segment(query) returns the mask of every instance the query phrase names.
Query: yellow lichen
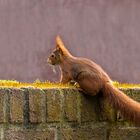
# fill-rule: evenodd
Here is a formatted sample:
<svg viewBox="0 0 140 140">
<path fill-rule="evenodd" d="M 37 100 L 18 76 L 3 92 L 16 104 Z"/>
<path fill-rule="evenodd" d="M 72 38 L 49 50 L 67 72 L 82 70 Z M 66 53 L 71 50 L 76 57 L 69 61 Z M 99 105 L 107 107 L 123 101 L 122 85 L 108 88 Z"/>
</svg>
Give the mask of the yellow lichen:
<svg viewBox="0 0 140 140">
<path fill-rule="evenodd" d="M 31 83 L 21 82 L 13 80 L 0 80 L 0 87 L 2 88 L 6 87 L 7 88 L 28 88 L 26 87 L 39 88 L 43 89 L 48 88 L 68 88 L 72 87 L 74 88 L 75 86 L 68 84 L 64 84 L 66 85 L 59 83 L 52 83 L 48 81 L 42 82 L 37 79 L 35 82 Z"/>
<path fill-rule="evenodd" d="M 78 85 L 74 86 L 69 84 L 53 83 L 48 81 L 42 82 L 38 79 L 35 82 L 31 83 L 21 82 L 13 80 L 0 80 L 0 88 L 28 88 L 26 87 L 39 88 L 43 89 L 50 88 L 76 88 L 77 86 Z M 125 83 L 113 82 L 114 85 L 119 88 L 140 88 L 140 84 L 129 84 Z"/>
<path fill-rule="evenodd" d="M 113 85 L 119 88 L 125 88 L 123 89 L 130 88 L 140 88 L 140 84 L 126 83 L 120 83 L 116 81 L 115 82 L 114 80 Z"/>
</svg>

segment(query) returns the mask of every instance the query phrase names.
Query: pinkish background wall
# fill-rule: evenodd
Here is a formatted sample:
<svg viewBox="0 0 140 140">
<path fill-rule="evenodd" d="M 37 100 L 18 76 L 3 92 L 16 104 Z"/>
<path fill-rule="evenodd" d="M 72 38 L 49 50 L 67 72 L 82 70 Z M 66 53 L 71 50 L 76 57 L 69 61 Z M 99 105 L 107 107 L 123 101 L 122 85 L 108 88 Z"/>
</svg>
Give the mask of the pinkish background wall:
<svg viewBox="0 0 140 140">
<path fill-rule="evenodd" d="M 70 49 L 73 54 L 77 56 L 81 56 L 89 58 L 101 65 L 113 79 L 123 82 L 127 82 L 140 83 L 140 0 L 66 0 L 0 0 L 0 79 L 14 79 L 22 81 L 33 81 L 37 79 L 43 80 L 49 80 L 53 81 L 58 80 L 58 74 L 54 74 L 51 69 L 45 61 L 50 51 L 54 46 L 55 42 L 55 37 L 58 33 L 62 36 L 66 46 Z"/>
</svg>

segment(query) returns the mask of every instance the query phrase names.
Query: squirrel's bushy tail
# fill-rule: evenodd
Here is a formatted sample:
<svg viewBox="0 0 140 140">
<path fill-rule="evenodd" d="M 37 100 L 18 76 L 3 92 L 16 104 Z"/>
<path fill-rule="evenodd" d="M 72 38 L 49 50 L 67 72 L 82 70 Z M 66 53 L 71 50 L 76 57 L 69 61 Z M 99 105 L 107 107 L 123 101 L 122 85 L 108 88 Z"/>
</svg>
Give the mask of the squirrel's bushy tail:
<svg viewBox="0 0 140 140">
<path fill-rule="evenodd" d="M 120 111 L 121 114 L 126 118 L 131 121 L 132 121 L 138 125 L 140 125 L 140 103 L 137 102 L 132 99 L 126 95 L 118 89 L 111 84 L 112 83 L 107 83 L 104 88 L 105 88 L 103 94 L 103 95 L 116 110 Z"/>
</svg>

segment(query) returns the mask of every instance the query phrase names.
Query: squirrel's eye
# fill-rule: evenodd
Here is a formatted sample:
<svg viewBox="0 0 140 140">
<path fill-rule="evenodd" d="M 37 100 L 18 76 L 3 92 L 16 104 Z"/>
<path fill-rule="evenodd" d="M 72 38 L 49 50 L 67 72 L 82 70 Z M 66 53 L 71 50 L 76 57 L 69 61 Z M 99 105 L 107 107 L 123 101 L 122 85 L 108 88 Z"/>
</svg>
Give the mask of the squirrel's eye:
<svg viewBox="0 0 140 140">
<path fill-rule="evenodd" d="M 51 56 L 52 58 L 56 56 L 54 55 L 53 53 Z"/>
</svg>

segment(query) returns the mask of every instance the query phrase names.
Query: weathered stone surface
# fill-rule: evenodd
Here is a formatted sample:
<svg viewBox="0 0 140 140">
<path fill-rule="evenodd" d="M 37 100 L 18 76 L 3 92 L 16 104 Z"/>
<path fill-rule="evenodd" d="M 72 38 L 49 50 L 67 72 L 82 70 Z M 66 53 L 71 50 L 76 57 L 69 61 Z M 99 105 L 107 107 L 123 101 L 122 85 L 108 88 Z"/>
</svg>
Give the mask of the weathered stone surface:
<svg viewBox="0 0 140 140">
<path fill-rule="evenodd" d="M 45 113 L 45 106 L 44 108 L 45 101 L 43 104 L 42 100 L 43 102 L 43 94 L 42 90 L 38 89 L 31 89 L 27 90 L 29 91 L 29 109 L 30 113 L 29 114 L 30 118 L 30 122 L 33 123 L 38 123 L 42 122 L 42 117 L 44 117 L 42 113 L 44 111 Z"/>
<path fill-rule="evenodd" d="M 6 140 L 55 140 L 55 134 L 54 130 L 50 130 L 49 128 L 49 130 L 45 130 L 41 129 L 42 130 L 34 129 L 29 129 L 21 130 L 7 129 L 6 131 L 5 129 L 4 138 Z"/>
<path fill-rule="evenodd" d="M 122 91 L 135 100 L 139 102 L 140 102 L 140 89 L 136 88 L 132 89 L 122 89 Z"/>
<path fill-rule="evenodd" d="M 0 139 L 13 140 L 56 140 L 54 139 L 63 140 L 128 140 L 139 140 L 140 136 L 140 128 L 128 127 L 129 125 L 125 121 L 121 122 L 117 121 L 108 126 L 106 122 L 114 120 L 112 109 L 105 100 L 101 99 L 97 96 L 93 97 L 85 95 L 79 92 L 75 89 L 46 89 L 46 90 L 26 88 L 27 89 L 0 89 L 0 124 Z M 139 98 L 139 91 L 131 91 L 135 96 Z M 25 121 L 27 123 L 22 124 L 20 124 Z M 9 115 L 10 117 L 10 122 L 9 119 Z M 30 118 L 30 121 L 27 119 Z M 117 124 L 117 128 L 115 124 Z M 10 112 L 10 114 L 7 113 Z"/>
<path fill-rule="evenodd" d="M 6 90 L 0 89 L 0 122 L 4 122 L 4 94 L 6 94 L 5 91 Z"/>
<path fill-rule="evenodd" d="M 11 89 L 10 92 L 10 118 L 11 122 L 22 123 L 23 121 L 23 101 L 24 103 L 23 98 L 23 90 L 19 89 Z"/>
<path fill-rule="evenodd" d="M 71 89 L 65 89 L 64 91 L 63 89 L 64 95 L 64 117 L 66 121 L 77 121 L 78 117 L 78 104 L 77 106 L 78 102 L 78 94 L 80 94 L 77 90 Z"/>
<path fill-rule="evenodd" d="M 62 112 L 61 113 L 62 109 L 61 111 L 62 107 L 62 103 L 61 100 L 63 97 L 62 93 L 61 95 L 60 92 L 60 91 L 56 89 L 50 89 L 48 90 L 44 90 L 45 94 L 46 92 L 47 102 L 47 122 L 57 122 L 61 120 L 61 114 Z"/>
<path fill-rule="evenodd" d="M 98 120 L 101 121 L 107 121 L 112 122 L 116 121 L 117 115 L 117 113 L 113 107 L 109 104 L 108 100 L 101 98 L 100 97 L 98 104 L 99 107 L 96 109 L 96 115 L 98 116 Z"/>
<path fill-rule="evenodd" d="M 82 128 L 72 129 L 73 128 L 69 129 L 63 129 L 62 132 L 62 140 L 106 140 L 106 129 L 104 128 L 97 127 L 93 128 L 87 127 L 86 128 Z"/>
<path fill-rule="evenodd" d="M 139 102 L 140 102 L 140 89 L 136 88 L 133 89 L 133 88 L 128 89 L 130 88 L 126 89 L 121 89 L 121 91 L 131 98 Z M 128 126 L 131 126 L 132 124 L 132 122 L 127 121 L 127 119 L 123 117 L 121 113 L 118 111 L 117 114 L 117 121 L 121 122 Z"/>
<path fill-rule="evenodd" d="M 140 138 L 140 128 L 128 127 L 124 127 L 126 128 L 116 128 L 112 129 L 112 131 L 110 133 L 109 140 L 139 140 Z"/>
<path fill-rule="evenodd" d="M 88 95 L 81 94 L 80 96 L 79 94 L 80 101 L 80 105 L 79 103 L 80 107 L 80 115 L 79 115 L 81 118 L 81 122 L 96 121 L 97 119 L 96 110 L 95 112 L 96 104 L 96 97 L 86 96 Z"/>
</svg>

